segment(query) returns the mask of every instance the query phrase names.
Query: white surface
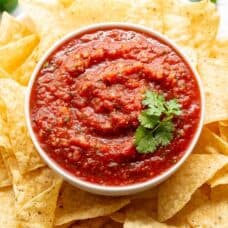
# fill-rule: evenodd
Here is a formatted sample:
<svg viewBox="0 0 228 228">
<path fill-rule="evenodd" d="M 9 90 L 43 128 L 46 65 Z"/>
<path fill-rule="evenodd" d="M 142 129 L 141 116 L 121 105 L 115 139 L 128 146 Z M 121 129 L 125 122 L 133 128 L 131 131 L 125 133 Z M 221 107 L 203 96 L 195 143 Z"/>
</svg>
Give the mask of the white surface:
<svg viewBox="0 0 228 228">
<path fill-rule="evenodd" d="M 218 3 L 218 8 L 221 18 L 219 32 L 219 37 L 227 37 L 228 39 L 228 0 L 219 0 Z"/>
</svg>

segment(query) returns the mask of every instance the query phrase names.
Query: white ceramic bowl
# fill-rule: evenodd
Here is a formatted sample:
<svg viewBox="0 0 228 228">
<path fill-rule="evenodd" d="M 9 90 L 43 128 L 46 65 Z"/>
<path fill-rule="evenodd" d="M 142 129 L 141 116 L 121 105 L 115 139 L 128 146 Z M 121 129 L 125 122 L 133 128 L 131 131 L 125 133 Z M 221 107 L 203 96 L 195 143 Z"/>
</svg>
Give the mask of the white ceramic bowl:
<svg viewBox="0 0 228 228">
<path fill-rule="evenodd" d="M 29 132 L 33 142 L 37 150 L 41 156 L 48 165 L 51 168 L 63 177 L 67 181 L 79 188 L 92 193 L 104 195 L 109 195 L 113 196 L 122 195 L 127 195 L 137 193 L 146 190 L 159 184 L 164 181 L 174 173 L 185 161 L 192 151 L 199 137 L 200 133 L 202 129 L 204 113 L 204 108 L 205 100 L 204 96 L 203 87 L 199 76 L 197 72 L 189 60 L 184 54 L 180 48 L 169 39 L 163 35 L 148 28 L 138 25 L 131 24 L 127 23 L 104 23 L 100 24 L 97 24 L 80 29 L 77 30 L 67 35 L 63 38 L 54 44 L 46 53 L 39 62 L 36 67 L 33 73 L 28 87 L 28 91 L 26 97 L 26 106 L 25 104 L 26 119 Z M 156 177 L 144 182 L 126 186 L 104 186 L 87 182 L 82 180 L 70 173 L 65 170 L 49 157 L 45 151 L 41 147 L 32 128 L 30 116 L 30 98 L 32 87 L 37 75 L 47 58 L 60 46 L 67 41 L 71 39 L 76 36 L 93 31 L 101 29 L 106 29 L 109 28 L 119 28 L 138 31 L 143 32 L 154 37 L 171 46 L 186 62 L 189 66 L 195 76 L 200 90 L 201 102 L 201 115 L 196 133 L 195 134 L 192 141 L 189 146 L 182 158 L 174 165 L 167 170 Z"/>
</svg>

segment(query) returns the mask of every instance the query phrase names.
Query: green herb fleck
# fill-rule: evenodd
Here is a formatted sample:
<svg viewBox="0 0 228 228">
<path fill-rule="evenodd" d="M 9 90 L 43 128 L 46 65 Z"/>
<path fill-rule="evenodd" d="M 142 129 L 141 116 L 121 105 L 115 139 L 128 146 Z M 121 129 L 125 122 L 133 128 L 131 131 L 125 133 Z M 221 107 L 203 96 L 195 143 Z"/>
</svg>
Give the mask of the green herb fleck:
<svg viewBox="0 0 228 228">
<path fill-rule="evenodd" d="M 66 123 L 70 121 L 70 117 L 69 116 L 65 116 L 64 119 L 65 124 Z"/>
<path fill-rule="evenodd" d="M 189 0 L 192 2 L 200 2 L 202 0 Z M 212 2 L 216 4 L 217 2 L 217 0 L 209 0 Z"/>
<path fill-rule="evenodd" d="M 18 0 L 0 0 L 0 11 L 6 11 L 10 12 L 14 10 L 17 6 L 18 4 Z"/>
<path fill-rule="evenodd" d="M 43 66 L 45 68 L 49 67 L 49 61 L 46 61 Z"/>
<path fill-rule="evenodd" d="M 181 108 L 175 98 L 166 102 L 164 96 L 163 96 L 151 91 L 146 91 L 144 99 L 141 103 L 147 107 L 138 117 L 140 124 L 135 133 L 135 142 L 136 148 L 139 153 L 152 153 L 161 146 L 165 146 L 169 144 L 173 138 L 173 133 L 175 129 L 172 119 L 176 116 L 181 115 Z"/>
</svg>

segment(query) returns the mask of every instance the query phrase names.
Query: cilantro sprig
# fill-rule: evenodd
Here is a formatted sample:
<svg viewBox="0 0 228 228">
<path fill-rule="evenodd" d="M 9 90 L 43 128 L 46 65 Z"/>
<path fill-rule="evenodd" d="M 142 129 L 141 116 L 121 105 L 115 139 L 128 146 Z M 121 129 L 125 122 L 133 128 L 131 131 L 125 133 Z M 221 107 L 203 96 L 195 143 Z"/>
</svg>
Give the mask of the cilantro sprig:
<svg viewBox="0 0 228 228">
<path fill-rule="evenodd" d="M 167 101 L 165 100 L 164 96 L 158 94 L 152 91 L 146 91 L 144 99 L 141 103 L 147 108 L 141 112 L 138 118 L 140 123 L 135 133 L 135 142 L 136 148 L 139 153 L 152 153 L 157 150 L 161 146 L 165 146 L 169 144 L 173 138 L 173 133 L 175 129 L 172 119 L 176 116 L 181 115 L 181 108 L 179 103 L 174 99 Z"/>
</svg>

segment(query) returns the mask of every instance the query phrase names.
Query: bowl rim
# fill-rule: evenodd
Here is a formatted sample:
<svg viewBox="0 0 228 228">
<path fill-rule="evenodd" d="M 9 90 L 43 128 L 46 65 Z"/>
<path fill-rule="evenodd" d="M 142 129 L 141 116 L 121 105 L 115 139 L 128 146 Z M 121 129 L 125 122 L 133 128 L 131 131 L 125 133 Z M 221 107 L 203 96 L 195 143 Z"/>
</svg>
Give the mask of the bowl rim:
<svg viewBox="0 0 228 228">
<path fill-rule="evenodd" d="M 98 23 L 83 27 L 74 31 L 69 33 L 59 40 L 53 44 L 51 48 L 48 50 L 46 52 L 39 61 L 34 70 L 31 76 L 27 90 L 25 98 L 25 110 L 26 122 L 30 136 L 35 147 L 42 159 L 46 162 L 48 166 L 58 174 L 63 177 L 66 181 L 81 189 L 95 194 L 115 196 L 126 195 L 134 194 L 148 189 L 156 186 L 164 181 L 174 173 L 176 172 L 189 156 L 193 149 L 196 144 L 202 130 L 204 118 L 205 108 L 205 98 L 203 85 L 201 81 L 200 77 L 197 71 L 189 59 L 177 44 L 164 35 L 150 28 L 141 25 L 129 23 L 109 22 L 111 23 Z M 179 54 L 186 63 L 192 72 L 197 82 L 200 91 L 201 109 L 200 118 L 198 124 L 197 129 L 188 147 L 181 158 L 172 166 L 157 176 L 146 181 L 130 185 L 118 186 L 111 186 L 101 185 L 93 183 L 83 180 L 76 176 L 75 176 L 63 168 L 52 159 L 48 155 L 41 147 L 32 128 L 30 112 L 30 100 L 32 88 L 38 74 L 44 63 L 50 55 L 65 43 L 69 40 L 77 36 L 88 33 L 89 31 L 93 31 L 105 29 L 113 29 L 115 28 L 130 30 L 141 32 L 147 34 L 152 37 L 156 38 L 162 42 L 170 46 L 173 50 Z"/>
</svg>

